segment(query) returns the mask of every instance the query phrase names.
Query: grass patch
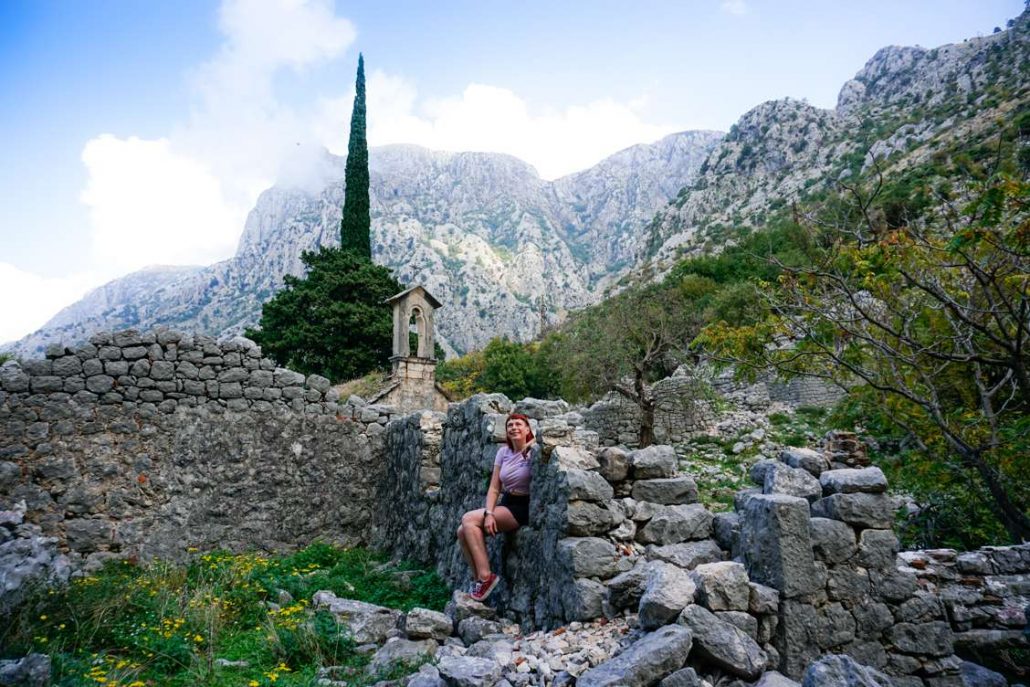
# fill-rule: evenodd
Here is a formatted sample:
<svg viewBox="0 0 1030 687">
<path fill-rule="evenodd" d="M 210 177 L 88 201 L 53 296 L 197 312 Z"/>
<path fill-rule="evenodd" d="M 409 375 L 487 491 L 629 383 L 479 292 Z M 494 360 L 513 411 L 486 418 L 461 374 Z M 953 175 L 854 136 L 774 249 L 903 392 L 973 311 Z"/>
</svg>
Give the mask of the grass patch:
<svg viewBox="0 0 1030 687">
<path fill-rule="evenodd" d="M 42 592 L 17 610 L 8 629 L 0 631 L 0 657 L 18 657 L 35 650 L 52 656 L 54 685 L 106 687 L 190 686 L 194 685 L 266 687 L 315 684 L 320 667 L 338 666 L 339 678 L 357 686 L 396 676 L 365 674 L 370 656 L 358 653 L 351 637 L 329 612 L 311 610 L 310 599 L 317 590 L 330 590 L 336 595 L 405 610 L 418 606 L 441 610 L 451 594 L 436 574 L 405 565 L 393 565 L 370 551 L 314 544 L 294 554 L 275 558 L 255 554 L 195 553 L 187 564 L 112 562 L 94 575 L 74 579 L 67 587 Z M 406 665 L 395 670 L 411 672 Z"/>
</svg>

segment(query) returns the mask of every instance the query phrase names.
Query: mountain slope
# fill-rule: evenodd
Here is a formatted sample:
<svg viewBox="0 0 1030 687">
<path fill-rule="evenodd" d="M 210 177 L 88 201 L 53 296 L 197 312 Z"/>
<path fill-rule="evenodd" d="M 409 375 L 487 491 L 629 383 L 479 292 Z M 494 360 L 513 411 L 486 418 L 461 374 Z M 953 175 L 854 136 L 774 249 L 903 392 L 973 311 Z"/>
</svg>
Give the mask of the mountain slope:
<svg viewBox="0 0 1030 687">
<path fill-rule="evenodd" d="M 549 183 L 541 179 L 531 166 L 511 156 L 485 153 L 443 153 L 408 145 L 387 146 L 370 150 L 373 259 L 394 269 L 401 283 L 422 284 L 446 305 L 436 318 L 444 347 L 457 352 L 479 347 L 498 334 L 524 340 L 538 333 L 542 319 L 553 322 L 564 310 L 595 302 L 598 283 L 632 261 L 643 226 L 676 190 L 689 182 L 722 134 L 718 132 L 685 132 L 619 152 L 590 169 Z M 236 334 L 259 320 L 261 304 L 282 286 L 285 274 L 302 274 L 301 253 L 322 246 L 338 245 L 344 159 L 325 154 L 320 171 L 326 182 L 321 190 L 277 186 L 263 193 L 247 219 L 235 257 L 208 267 L 165 275 L 147 285 L 151 272 L 143 271 L 111 283 L 61 312 L 39 331 L 18 342 L 13 349 L 22 356 L 36 355 L 52 340 L 73 344 L 97 328 L 166 325 L 218 335 Z"/>
</svg>

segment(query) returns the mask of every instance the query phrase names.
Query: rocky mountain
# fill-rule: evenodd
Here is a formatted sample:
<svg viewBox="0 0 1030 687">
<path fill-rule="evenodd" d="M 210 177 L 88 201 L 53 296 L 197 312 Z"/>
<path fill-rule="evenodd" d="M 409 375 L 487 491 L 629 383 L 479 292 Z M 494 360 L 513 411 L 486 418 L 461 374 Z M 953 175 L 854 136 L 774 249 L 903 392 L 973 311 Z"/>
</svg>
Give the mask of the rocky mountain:
<svg viewBox="0 0 1030 687">
<path fill-rule="evenodd" d="M 1030 97 L 1030 14 L 1024 12 L 1007 30 L 932 49 L 916 47 L 886 47 L 877 52 L 855 76 L 842 87 L 835 110 L 823 110 L 797 100 L 787 99 L 763 103 L 744 115 L 708 157 L 696 179 L 653 219 L 637 260 L 641 275 L 648 277 L 667 269 L 678 258 L 712 249 L 732 240 L 735 232 L 762 225 L 771 213 L 804 197 L 835 189 L 839 180 L 878 164 L 886 177 L 928 162 L 934 155 L 958 147 L 968 150 L 997 136 L 999 123 L 1027 110 Z"/>
<path fill-rule="evenodd" d="M 531 166 L 511 156 L 485 153 L 444 153 L 404 144 L 372 149 L 370 157 L 373 259 L 392 268 L 401 283 L 420 283 L 447 305 L 436 318 L 444 347 L 459 352 L 482 346 L 495 335 L 527 340 L 566 310 L 594 302 L 605 278 L 632 263 L 644 225 L 696 172 L 722 133 L 695 131 L 671 135 L 653 144 L 634 146 L 609 157 L 591 169 L 550 182 L 541 179 Z M 148 269 L 107 284 L 61 312 L 37 332 L 18 342 L 13 350 L 23 356 L 38 355 L 48 342 L 70 343 L 84 339 L 94 330 L 165 325 L 217 335 L 234 335 L 259 320 L 261 304 L 282 287 L 285 274 L 302 274 L 301 253 L 322 246 L 337 245 L 343 194 L 344 159 L 324 153 L 319 172 L 324 181 L 318 190 L 276 186 L 263 193 L 248 217 L 234 258 L 204 268 Z"/>
<path fill-rule="evenodd" d="M 402 283 L 421 283 L 445 304 L 437 319 L 443 345 L 451 352 L 471 351 L 498 334 L 526 341 L 569 310 L 594 302 L 621 280 L 654 278 L 684 256 L 717 249 L 799 200 L 837 189 L 838 182 L 877 165 L 888 176 L 919 168 L 958 146 L 986 148 L 998 125 L 1030 109 L 1030 15 L 1023 13 L 1007 30 L 936 48 L 888 47 L 878 51 L 842 89 L 835 109 L 825 110 L 792 98 L 763 103 L 743 115 L 725 137 L 715 132 L 687 132 L 619 152 L 588 170 L 550 182 L 542 180 L 530 166 L 510 156 L 479 153 L 440 153 L 409 145 L 373 149 L 370 161 L 374 259 L 393 268 Z M 280 288 L 285 274 L 301 274 L 301 252 L 335 242 L 343 195 L 343 159 L 325 154 L 317 190 L 281 186 L 266 190 L 249 216 L 235 257 L 209 267 L 154 276 L 146 271 L 109 284 L 61 313 L 43 328 L 15 345 L 16 353 L 35 356 L 48 341 L 79 341 L 93 329 L 167 324 L 217 335 L 235 334 L 258 320 L 261 304 Z"/>
</svg>

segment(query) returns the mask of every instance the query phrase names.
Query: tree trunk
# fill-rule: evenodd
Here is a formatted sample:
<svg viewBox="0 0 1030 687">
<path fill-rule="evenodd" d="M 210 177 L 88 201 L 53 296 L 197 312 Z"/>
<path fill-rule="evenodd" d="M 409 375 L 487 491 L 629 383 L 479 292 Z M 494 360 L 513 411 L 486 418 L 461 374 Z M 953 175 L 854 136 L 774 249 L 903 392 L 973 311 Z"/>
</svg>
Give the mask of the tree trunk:
<svg viewBox="0 0 1030 687">
<path fill-rule="evenodd" d="M 649 392 L 643 380 L 643 375 L 639 373 L 635 377 L 635 389 L 641 414 L 638 443 L 640 448 L 645 448 L 655 443 L 654 429 L 656 400 Z"/>
<path fill-rule="evenodd" d="M 994 469 L 984 460 L 979 451 L 964 451 L 963 456 L 966 463 L 975 469 L 985 484 L 992 497 L 994 510 L 1015 544 L 1030 541 L 1030 518 L 1015 504 L 1011 500 L 1001 481 L 1000 477 Z"/>
</svg>

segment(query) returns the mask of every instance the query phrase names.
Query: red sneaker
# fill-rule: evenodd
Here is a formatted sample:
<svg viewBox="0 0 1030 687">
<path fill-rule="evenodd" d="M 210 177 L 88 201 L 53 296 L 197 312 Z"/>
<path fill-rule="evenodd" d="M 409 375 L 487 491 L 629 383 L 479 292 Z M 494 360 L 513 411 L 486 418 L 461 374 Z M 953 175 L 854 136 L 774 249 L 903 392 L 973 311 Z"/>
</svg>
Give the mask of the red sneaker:
<svg viewBox="0 0 1030 687">
<path fill-rule="evenodd" d="M 470 595 L 472 599 L 478 602 L 484 601 L 494 589 L 499 581 L 499 576 L 491 572 L 486 579 L 475 583 L 473 590 Z"/>
</svg>

